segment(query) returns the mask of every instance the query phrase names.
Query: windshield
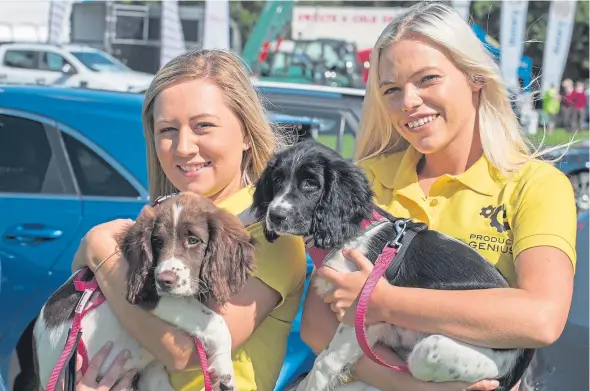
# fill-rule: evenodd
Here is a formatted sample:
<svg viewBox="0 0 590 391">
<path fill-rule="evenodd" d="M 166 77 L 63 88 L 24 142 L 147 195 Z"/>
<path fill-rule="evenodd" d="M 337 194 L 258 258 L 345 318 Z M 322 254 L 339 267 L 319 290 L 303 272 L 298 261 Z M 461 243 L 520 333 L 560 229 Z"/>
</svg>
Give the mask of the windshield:
<svg viewBox="0 0 590 391">
<path fill-rule="evenodd" d="M 87 67 L 93 71 L 100 72 L 106 71 L 113 72 L 123 72 L 131 70 L 127 66 L 113 58 L 103 53 L 97 52 L 70 52 L 74 56 Z"/>
</svg>

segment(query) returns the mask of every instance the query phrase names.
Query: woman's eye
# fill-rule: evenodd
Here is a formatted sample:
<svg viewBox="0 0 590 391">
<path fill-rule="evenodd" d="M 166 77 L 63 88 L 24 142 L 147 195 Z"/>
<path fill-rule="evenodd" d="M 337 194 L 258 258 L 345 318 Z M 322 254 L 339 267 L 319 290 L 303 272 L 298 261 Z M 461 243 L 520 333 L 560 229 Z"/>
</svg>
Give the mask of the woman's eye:
<svg viewBox="0 0 590 391">
<path fill-rule="evenodd" d="M 421 79 L 421 83 L 426 83 L 437 79 L 440 77 L 437 75 L 428 75 Z"/>
<path fill-rule="evenodd" d="M 159 133 L 165 133 L 170 131 L 174 131 L 177 129 L 170 127 L 166 127 L 168 128 L 164 128 L 159 131 Z"/>
<path fill-rule="evenodd" d="M 400 89 L 396 87 L 393 87 L 388 89 L 383 92 L 383 95 L 386 95 L 399 91 Z"/>
<path fill-rule="evenodd" d="M 200 123 L 196 125 L 196 128 L 205 128 L 214 127 L 215 125 L 211 123 Z"/>
</svg>

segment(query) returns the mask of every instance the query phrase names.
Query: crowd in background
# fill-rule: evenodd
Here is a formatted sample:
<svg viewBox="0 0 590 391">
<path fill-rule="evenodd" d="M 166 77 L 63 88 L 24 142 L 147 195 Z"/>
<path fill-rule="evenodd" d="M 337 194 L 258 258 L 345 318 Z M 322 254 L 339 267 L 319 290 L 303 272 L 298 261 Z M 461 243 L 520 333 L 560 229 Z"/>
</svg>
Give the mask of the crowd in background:
<svg viewBox="0 0 590 391">
<path fill-rule="evenodd" d="M 573 132 L 586 129 L 588 113 L 588 104 L 590 97 L 590 89 L 586 87 L 582 81 L 578 81 L 575 83 L 570 79 L 566 79 L 562 81 L 559 91 L 554 85 L 543 95 L 543 111 L 548 132 L 552 133 L 556 126 L 563 128 L 570 132 Z"/>
</svg>

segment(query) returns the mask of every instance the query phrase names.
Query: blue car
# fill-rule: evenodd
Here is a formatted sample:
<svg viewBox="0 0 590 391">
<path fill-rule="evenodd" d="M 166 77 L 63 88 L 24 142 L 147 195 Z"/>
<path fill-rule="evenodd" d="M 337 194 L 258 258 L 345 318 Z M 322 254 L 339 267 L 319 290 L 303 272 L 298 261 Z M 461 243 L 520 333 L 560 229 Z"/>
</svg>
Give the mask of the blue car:
<svg viewBox="0 0 590 391">
<path fill-rule="evenodd" d="M 69 276 L 73 257 L 83 235 L 92 227 L 103 222 L 119 218 L 135 219 L 143 206 L 148 202 L 146 157 L 141 119 L 142 95 L 92 90 L 39 86 L 0 86 L 0 171 L 0 259 L 2 263 L 0 306 L 3 315 L 0 319 L 0 391 L 10 383 L 15 391 L 29 390 L 32 384 L 31 335 L 33 322 L 45 301 Z M 316 125 L 314 120 L 284 115 L 276 115 L 270 120 L 312 132 Z M 298 338 L 298 319 L 289 344 L 289 354 L 297 358 L 295 367 L 299 368 L 302 361 L 298 358 L 309 353 Z M 294 365 L 288 366 L 281 374 L 281 381 L 289 381 Z"/>
<path fill-rule="evenodd" d="M 13 389 L 27 391 L 33 378 L 28 371 L 32 369 L 30 336 L 33 321 L 45 301 L 70 274 L 70 265 L 81 238 L 92 226 L 117 218 L 135 218 L 143 205 L 148 202 L 146 159 L 141 120 L 142 97 L 130 94 L 31 86 L 1 86 L 0 91 L 0 133 L 3 137 L 0 146 L 0 252 L 3 269 L 0 305 L 4 316 L 0 317 L 0 365 L 2 376 L 9 383 L 11 359 L 16 349 L 18 360 L 12 361 L 22 369 Z"/>
</svg>

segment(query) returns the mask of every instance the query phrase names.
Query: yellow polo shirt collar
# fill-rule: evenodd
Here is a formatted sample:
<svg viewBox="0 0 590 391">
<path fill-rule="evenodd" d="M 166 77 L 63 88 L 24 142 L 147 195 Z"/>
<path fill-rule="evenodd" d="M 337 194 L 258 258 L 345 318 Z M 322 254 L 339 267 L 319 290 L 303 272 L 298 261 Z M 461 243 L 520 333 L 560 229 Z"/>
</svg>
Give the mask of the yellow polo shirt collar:
<svg viewBox="0 0 590 391">
<path fill-rule="evenodd" d="M 418 184 L 418 180 L 416 169 L 418 163 L 423 155 L 414 148 L 410 146 L 404 154 L 396 170 L 397 158 L 396 154 L 388 155 L 381 159 L 377 159 L 369 166 L 375 177 L 384 187 L 395 190 L 395 192 L 405 196 L 411 199 L 418 199 L 424 196 Z M 479 193 L 490 196 L 494 194 L 494 189 L 498 189 L 499 183 L 493 178 L 500 178 L 498 172 L 489 162 L 484 154 L 466 171 L 458 175 L 454 175 L 444 174 L 443 178 L 455 180 Z M 397 171 L 396 175 L 389 174 L 392 170 Z"/>
</svg>

